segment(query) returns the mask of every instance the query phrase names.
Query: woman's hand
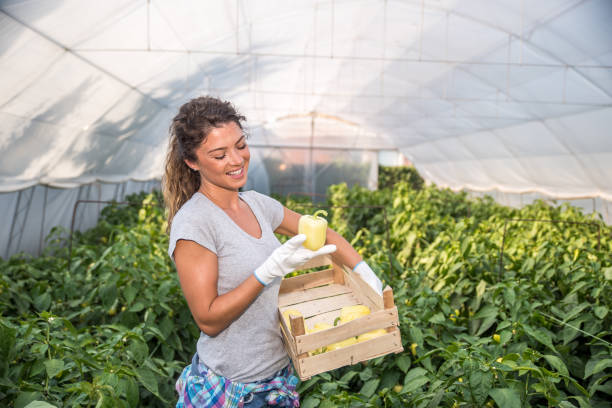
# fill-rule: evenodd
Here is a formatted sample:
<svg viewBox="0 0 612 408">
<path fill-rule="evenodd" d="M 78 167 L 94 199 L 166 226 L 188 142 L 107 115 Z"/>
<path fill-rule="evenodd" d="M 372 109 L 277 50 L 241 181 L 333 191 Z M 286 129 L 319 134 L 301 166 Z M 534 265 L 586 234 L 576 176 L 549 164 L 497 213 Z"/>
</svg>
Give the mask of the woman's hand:
<svg viewBox="0 0 612 408">
<path fill-rule="evenodd" d="M 336 249 L 336 245 L 326 245 L 316 251 L 305 249 L 302 245 L 306 239 L 306 234 L 298 234 L 273 251 L 264 263 L 254 271 L 254 275 L 261 284 L 266 286 L 278 277 L 282 277 L 291 272 L 310 260 L 318 256 L 333 253 Z"/>
</svg>

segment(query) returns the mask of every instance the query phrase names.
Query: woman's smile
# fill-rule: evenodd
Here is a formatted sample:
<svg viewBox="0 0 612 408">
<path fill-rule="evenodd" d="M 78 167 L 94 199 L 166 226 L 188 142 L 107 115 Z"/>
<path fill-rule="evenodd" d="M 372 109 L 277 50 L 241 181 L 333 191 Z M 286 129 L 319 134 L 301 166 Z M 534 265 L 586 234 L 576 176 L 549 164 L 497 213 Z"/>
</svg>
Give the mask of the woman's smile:
<svg viewBox="0 0 612 408">
<path fill-rule="evenodd" d="M 228 175 L 234 179 L 239 179 L 243 177 L 244 175 L 244 166 L 236 170 L 226 173 Z"/>
</svg>

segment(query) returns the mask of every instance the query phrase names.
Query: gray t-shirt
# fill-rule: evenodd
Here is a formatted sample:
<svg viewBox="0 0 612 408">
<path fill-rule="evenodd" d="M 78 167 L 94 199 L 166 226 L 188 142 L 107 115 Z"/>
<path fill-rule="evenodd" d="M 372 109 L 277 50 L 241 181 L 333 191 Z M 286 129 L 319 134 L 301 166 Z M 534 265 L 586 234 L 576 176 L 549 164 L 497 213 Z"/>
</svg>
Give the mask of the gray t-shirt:
<svg viewBox="0 0 612 408">
<path fill-rule="evenodd" d="M 172 258 L 177 241 L 181 239 L 193 241 L 215 253 L 218 260 L 218 294 L 221 295 L 234 289 L 252 274 L 280 244 L 273 232 L 281 223 L 284 215 L 282 204 L 269 197 L 254 191 L 240 192 L 239 197 L 249 206 L 256 217 L 262 232 L 261 238 L 257 239 L 244 231 L 219 207 L 198 191 L 181 207 L 172 220 L 168 253 Z M 277 308 L 280 279 L 276 279 L 265 288 L 241 316 L 215 337 L 211 337 L 202 332 L 197 343 L 197 352 L 200 360 L 214 372 L 234 381 L 251 382 L 267 378 L 288 364 L 289 360 L 283 345 L 280 333 Z"/>
</svg>

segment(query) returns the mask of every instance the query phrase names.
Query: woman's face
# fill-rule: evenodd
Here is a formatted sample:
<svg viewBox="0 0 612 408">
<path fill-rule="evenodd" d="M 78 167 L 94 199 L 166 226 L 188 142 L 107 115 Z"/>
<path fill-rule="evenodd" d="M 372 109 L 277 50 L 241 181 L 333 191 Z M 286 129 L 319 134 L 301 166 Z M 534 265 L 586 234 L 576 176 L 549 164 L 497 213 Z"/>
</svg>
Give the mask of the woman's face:
<svg viewBox="0 0 612 408">
<path fill-rule="evenodd" d="M 235 122 L 228 122 L 211 130 L 205 139 L 195 151 L 197 162 L 186 161 L 187 165 L 200 173 L 202 184 L 209 183 L 219 187 L 236 191 L 246 183 L 250 154 L 243 131 Z"/>
</svg>

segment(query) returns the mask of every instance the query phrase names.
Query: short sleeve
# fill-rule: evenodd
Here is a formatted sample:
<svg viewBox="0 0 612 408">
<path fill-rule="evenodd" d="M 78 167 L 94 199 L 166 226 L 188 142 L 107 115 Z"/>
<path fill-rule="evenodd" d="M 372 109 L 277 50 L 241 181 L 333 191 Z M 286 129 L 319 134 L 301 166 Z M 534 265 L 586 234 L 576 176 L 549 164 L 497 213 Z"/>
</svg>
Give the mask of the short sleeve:
<svg viewBox="0 0 612 408">
<path fill-rule="evenodd" d="M 168 254 L 174 261 L 174 251 L 177 243 L 180 239 L 193 241 L 209 250 L 217 256 L 218 246 L 216 240 L 213 225 L 202 220 L 201 217 L 195 218 L 189 217 L 187 213 L 182 213 L 179 211 L 172 221 L 169 242 Z"/>
<path fill-rule="evenodd" d="M 268 222 L 271 227 L 272 231 L 276 230 L 282 222 L 284 218 L 284 210 L 283 206 L 280 202 L 273 198 L 255 191 L 249 191 L 249 197 L 252 197 L 257 203 L 264 216 Z"/>
</svg>

